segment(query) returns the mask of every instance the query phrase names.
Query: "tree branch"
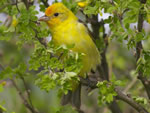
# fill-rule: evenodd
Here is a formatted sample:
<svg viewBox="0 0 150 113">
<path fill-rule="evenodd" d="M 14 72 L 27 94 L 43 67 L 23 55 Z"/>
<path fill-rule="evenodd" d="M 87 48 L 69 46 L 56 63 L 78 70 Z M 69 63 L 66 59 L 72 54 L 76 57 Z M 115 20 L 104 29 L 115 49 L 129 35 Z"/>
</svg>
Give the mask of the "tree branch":
<svg viewBox="0 0 150 113">
<path fill-rule="evenodd" d="M 148 96 L 150 100 L 150 81 L 148 81 L 146 77 L 143 76 L 143 72 L 139 71 L 138 74 L 138 79 L 141 81 L 145 88 Z M 137 27 L 138 31 L 138 32 L 142 32 L 144 19 L 144 15 L 142 11 L 143 11 L 144 7 L 142 7 L 139 12 L 138 21 L 138 29 Z M 138 61 L 141 55 L 142 50 L 143 48 L 142 43 L 140 40 L 138 43 L 137 41 L 136 48 L 136 61 Z M 142 3 L 140 4 L 145 4 L 146 2 L 146 0 L 138 0 Z"/>
<path fill-rule="evenodd" d="M 11 80 L 13 85 L 16 89 L 21 98 L 23 102 L 23 103 L 26 107 L 27 108 L 33 113 L 40 113 L 40 112 L 34 109 L 28 102 L 18 87 L 13 79 Z"/>
<path fill-rule="evenodd" d="M 35 33 L 35 37 L 41 44 L 42 45 L 46 48 L 47 48 L 47 43 L 46 39 L 39 37 L 38 36 L 38 32 L 34 27 L 33 29 Z M 40 25 L 40 23 L 38 21 L 34 22 L 38 25 Z"/>
<path fill-rule="evenodd" d="M 48 7 L 49 6 L 48 1 L 49 0 L 44 1 L 46 0 L 41 0 L 41 2 L 46 6 L 44 7 Z"/>
<path fill-rule="evenodd" d="M 18 5 L 18 0 L 16 0 L 16 7 L 18 11 L 19 13 L 20 11 Z"/>
<path fill-rule="evenodd" d="M 102 19 L 99 23 L 98 17 L 97 15 L 93 15 L 92 18 L 89 18 L 87 17 L 88 22 L 90 22 L 92 26 L 93 31 L 92 33 L 92 37 L 93 35 L 94 39 L 99 40 L 103 40 L 105 45 L 105 49 L 104 47 L 103 50 L 101 54 L 101 64 L 97 67 L 99 74 L 99 75 L 102 80 L 106 80 L 109 81 L 109 73 L 108 64 L 106 58 L 106 53 L 108 45 L 108 41 L 107 36 L 105 33 L 104 22 Z M 108 107 L 109 107 L 109 108 L 112 112 L 113 113 L 122 113 L 122 112 L 118 105 L 116 101 L 115 100 L 111 103 L 110 103 Z M 103 37 L 101 38 L 100 39 L 99 32 L 100 27 L 104 28 L 103 29 Z"/>
<path fill-rule="evenodd" d="M 117 94 L 116 98 L 125 102 L 132 106 L 134 109 L 135 107 L 135 111 L 136 110 L 140 113 L 149 113 L 146 109 L 133 100 L 132 98 L 128 96 L 123 93 L 122 92 L 122 91 L 117 88 L 115 88 L 115 90 Z"/>
<path fill-rule="evenodd" d="M 31 100 L 30 95 L 30 91 L 29 91 L 25 80 L 24 77 L 21 77 L 22 80 L 26 91 L 27 93 L 28 99 L 32 108 L 33 110 L 34 108 L 34 107 Z"/>
<path fill-rule="evenodd" d="M 35 109 L 32 104 L 31 98 L 30 97 L 30 93 L 28 89 L 25 81 L 23 77 L 21 77 L 21 78 L 23 82 L 28 95 L 28 97 L 30 104 L 29 104 L 27 100 L 24 96 L 21 91 L 18 87 L 17 84 L 16 84 L 14 79 L 10 79 L 13 85 L 16 89 L 23 102 L 23 103 L 27 109 L 28 108 L 32 113 L 41 113 Z M 2 68 L 3 71 L 5 69 L 0 63 L 0 67 Z M 0 112 L 1 113 L 1 110 Z"/>
<path fill-rule="evenodd" d="M 34 0 L 33 1 L 29 0 L 22 0 L 22 1 L 24 4 L 27 10 L 28 10 L 31 5 L 33 5 L 34 1 Z"/>
<path fill-rule="evenodd" d="M 16 5 L 16 3 L 8 3 L 4 4 L 1 8 L 0 6 L 0 11 L 7 7 L 7 6 L 12 5 Z"/>
<path fill-rule="evenodd" d="M 27 0 L 22 0 L 22 1 L 26 7 L 27 11 L 29 9 L 30 5 L 29 6 L 29 1 Z"/>
<path fill-rule="evenodd" d="M 149 113 L 145 108 L 136 102 L 130 97 L 123 93 L 122 92 L 119 88 L 115 87 L 115 90 L 117 94 L 116 98 L 125 102 L 132 106 L 132 107 L 140 113 Z M 92 81 L 88 79 L 89 80 L 81 78 L 80 79 L 80 80 L 82 84 L 83 85 L 87 86 L 93 89 L 97 88 L 96 84 L 97 84 L 98 81 Z"/>
</svg>

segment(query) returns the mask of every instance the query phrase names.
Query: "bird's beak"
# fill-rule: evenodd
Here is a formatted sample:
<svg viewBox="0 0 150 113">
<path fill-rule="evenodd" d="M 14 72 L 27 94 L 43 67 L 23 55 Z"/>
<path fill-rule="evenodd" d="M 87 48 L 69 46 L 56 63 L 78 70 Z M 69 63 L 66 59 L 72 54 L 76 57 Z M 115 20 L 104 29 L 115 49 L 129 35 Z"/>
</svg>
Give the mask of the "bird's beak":
<svg viewBox="0 0 150 113">
<path fill-rule="evenodd" d="M 45 21 L 45 22 L 50 20 L 51 19 L 47 16 L 45 15 L 41 17 L 37 20 L 40 21 Z"/>
</svg>

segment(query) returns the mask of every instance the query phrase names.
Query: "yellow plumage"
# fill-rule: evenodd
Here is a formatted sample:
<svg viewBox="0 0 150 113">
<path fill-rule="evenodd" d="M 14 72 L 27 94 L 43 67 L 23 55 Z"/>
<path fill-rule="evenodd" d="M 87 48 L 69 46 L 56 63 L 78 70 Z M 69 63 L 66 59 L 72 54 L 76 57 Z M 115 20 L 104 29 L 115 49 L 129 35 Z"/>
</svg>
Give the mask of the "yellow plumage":
<svg viewBox="0 0 150 113">
<path fill-rule="evenodd" d="M 50 6 L 49 6 L 45 12 L 46 16 L 49 17 L 50 20 L 46 21 L 52 33 L 52 38 L 55 43 L 59 45 L 65 44 L 66 45 L 76 44 L 72 50 L 76 52 L 84 53 L 85 54 L 82 59 L 83 59 L 83 67 L 80 73 L 81 76 L 85 76 L 83 75 L 88 72 L 92 69 L 95 69 L 96 65 L 98 65 L 100 62 L 100 56 L 98 51 L 87 30 L 85 26 L 81 23 L 79 23 L 77 17 L 68 9 L 61 3 L 56 3 Z M 55 17 L 55 14 L 58 14 L 58 16 L 56 15 Z"/>
<path fill-rule="evenodd" d="M 61 3 L 55 3 L 47 8 L 45 12 L 45 16 L 42 17 L 38 20 L 43 21 L 45 21 L 48 25 L 51 31 L 52 35 L 52 40 L 53 40 L 55 44 L 60 45 L 64 45 L 62 44 L 68 45 L 72 45 L 72 44 L 76 45 L 72 48 L 73 51 L 81 53 L 84 53 L 83 58 L 82 56 L 83 67 L 80 72 L 79 75 L 83 77 L 85 77 L 84 75 L 90 71 L 91 69 L 95 69 L 98 64 L 100 64 L 100 55 L 98 50 L 91 38 L 85 26 L 81 23 L 79 23 L 77 17 L 67 8 Z M 71 104 L 77 108 L 81 107 L 80 106 L 80 90 L 81 86 L 80 85 L 78 86 L 75 80 L 74 82 L 73 80 L 73 93 L 69 93 L 69 94 L 64 96 L 63 103 L 63 105 L 67 104 L 70 101 L 72 101 Z M 77 86 L 79 87 L 78 89 Z"/>
</svg>

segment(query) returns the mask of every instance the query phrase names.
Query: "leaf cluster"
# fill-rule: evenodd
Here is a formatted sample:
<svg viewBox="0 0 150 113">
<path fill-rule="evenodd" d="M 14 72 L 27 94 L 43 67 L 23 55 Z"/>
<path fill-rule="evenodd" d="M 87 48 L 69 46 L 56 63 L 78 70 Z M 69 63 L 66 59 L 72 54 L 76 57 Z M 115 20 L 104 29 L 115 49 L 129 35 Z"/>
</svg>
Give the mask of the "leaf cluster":
<svg viewBox="0 0 150 113">
<path fill-rule="evenodd" d="M 116 78 L 113 74 L 112 77 L 110 81 L 112 82 L 109 82 L 105 80 L 101 82 L 99 82 L 98 81 L 97 86 L 99 89 L 98 104 L 100 105 L 107 104 L 111 103 L 114 99 L 115 96 L 117 96 L 117 93 L 115 91 L 115 87 L 118 86 L 122 86 L 123 84 L 123 82 L 119 80 L 116 80 Z"/>
</svg>

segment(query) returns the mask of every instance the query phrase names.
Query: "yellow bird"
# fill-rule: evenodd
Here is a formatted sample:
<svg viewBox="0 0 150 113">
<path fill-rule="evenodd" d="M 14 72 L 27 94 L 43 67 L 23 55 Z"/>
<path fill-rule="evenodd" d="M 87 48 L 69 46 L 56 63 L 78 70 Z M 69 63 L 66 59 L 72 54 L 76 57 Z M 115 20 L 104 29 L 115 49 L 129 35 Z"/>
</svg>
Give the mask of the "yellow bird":
<svg viewBox="0 0 150 113">
<path fill-rule="evenodd" d="M 52 39 L 56 45 L 69 45 L 74 44 L 74 46 L 72 49 L 72 51 L 83 53 L 84 53 L 84 56 L 82 57 L 83 67 L 81 70 L 82 71 L 78 74 L 82 77 L 85 77 L 85 74 L 92 70 L 90 69 L 95 69 L 98 64 L 100 64 L 100 54 L 96 46 L 92 40 L 88 32 L 88 31 L 84 25 L 78 21 L 78 18 L 66 7 L 61 3 L 54 3 L 46 9 L 45 14 L 45 15 L 40 18 L 39 17 L 39 21 L 45 21 L 49 27 L 51 31 L 52 35 Z M 80 93 L 81 85 L 78 85 L 78 88 L 77 88 L 71 92 L 71 91 L 66 95 L 63 96 L 62 103 L 64 105 L 69 103 L 70 101 L 72 105 L 77 108 L 80 108 Z"/>
</svg>

